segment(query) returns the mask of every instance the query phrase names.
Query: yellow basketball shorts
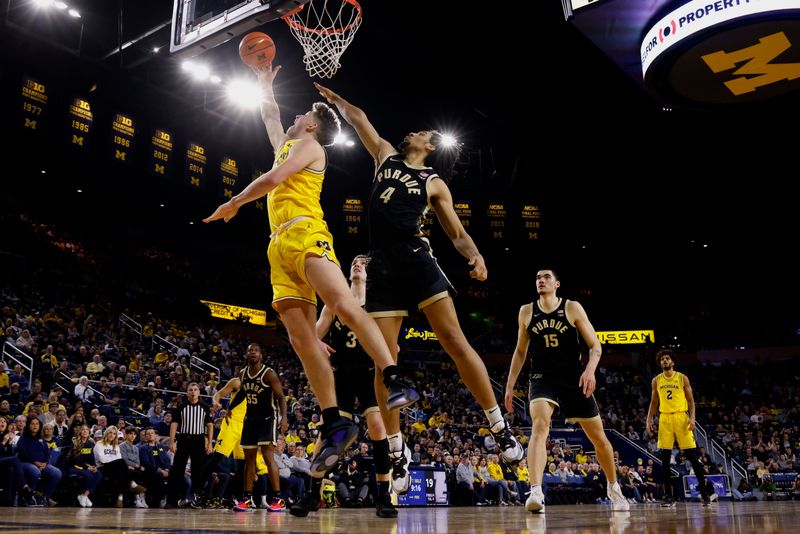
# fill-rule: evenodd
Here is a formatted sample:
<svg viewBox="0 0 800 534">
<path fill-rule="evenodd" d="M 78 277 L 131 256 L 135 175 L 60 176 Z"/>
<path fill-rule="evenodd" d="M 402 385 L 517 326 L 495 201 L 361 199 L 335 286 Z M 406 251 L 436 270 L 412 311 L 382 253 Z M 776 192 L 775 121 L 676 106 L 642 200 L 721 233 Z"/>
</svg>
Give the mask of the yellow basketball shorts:
<svg viewBox="0 0 800 534">
<path fill-rule="evenodd" d="M 215 446 L 214 451 L 220 453 L 226 457 L 230 456 L 236 449 L 240 443 L 243 427 L 243 422 L 231 418 L 229 422 L 223 419 L 221 427 Z"/>
<path fill-rule="evenodd" d="M 674 413 L 661 413 L 659 417 L 658 438 L 658 448 L 672 450 L 676 439 L 681 450 L 696 447 L 693 431 L 689 427 L 689 418 L 687 412 L 678 412 Z"/>
<path fill-rule="evenodd" d="M 305 269 L 305 258 L 310 255 L 327 258 L 338 266 L 339 262 L 333 250 L 333 240 L 326 223 L 321 220 L 309 218 L 298 221 L 286 229 L 275 233 L 270 242 L 268 250 L 268 257 L 271 269 L 271 282 L 273 290 L 273 307 L 279 301 L 287 299 L 296 299 L 308 302 L 316 305 L 316 293 L 307 280 Z"/>
</svg>

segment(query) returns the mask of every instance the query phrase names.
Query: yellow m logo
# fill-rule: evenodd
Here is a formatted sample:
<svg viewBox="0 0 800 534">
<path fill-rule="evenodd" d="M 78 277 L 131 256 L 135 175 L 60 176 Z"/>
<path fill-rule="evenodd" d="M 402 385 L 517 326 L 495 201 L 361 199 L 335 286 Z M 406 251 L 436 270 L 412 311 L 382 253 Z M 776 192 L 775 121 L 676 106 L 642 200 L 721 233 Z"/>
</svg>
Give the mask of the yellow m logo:
<svg viewBox="0 0 800 534">
<path fill-rule="evenodd" d="M 24 127 L 29 128 L 35 130 L 37 129 L 37 121 L 28 119 L 29 118 L 25 118 L 24 121 Z"/>
<path fill-rule="evenodd" d="M 746 62 L 733 73 L 737 77 L 727 81 L 723 84 L 736 96 L 755 91 L 757 88 L 784 80 L 792 80 L 800 77 L 800 63 L 783 63 L 771 64 L 772 60 L 791 47 L 791 43 L 782 31 L 759 39 L 758 44 L 732 52 L 718 51 L 701 57 L 713 72 L 717 73 L 736 68 L 736 64 Z"/>
<path fill-rule="evenodd" d="M 191 177 L 190 180 L 190 185 L 199 187 L 200 185 L 200 179 L 196 177 Z"/>
<path fill-rule="evenodd" d="M 155 163 L 154 166 L 154 172 L 160 174 L 165 174 L 165 167 L 166 166 Z"/>
<path fill-rule="evenodd" d="M 74 144 L 80 146 L 84 146 L 84 137 L 73 134 L 72 137 L 72 144 Z"/>
<path fill-rule="evenodd" d="M 223 193 L 224 197 L 228 198 L 232 198 L 232 190 L 225 188 L 223 191 Z"/>
<path fill-rule="evenodd" d="M 125 161 L 126 159 L 126 152 L 125 152 L 118 150 L 115 149 L 115 159 L 120 159 L 118 160 Z"/>
</svg>

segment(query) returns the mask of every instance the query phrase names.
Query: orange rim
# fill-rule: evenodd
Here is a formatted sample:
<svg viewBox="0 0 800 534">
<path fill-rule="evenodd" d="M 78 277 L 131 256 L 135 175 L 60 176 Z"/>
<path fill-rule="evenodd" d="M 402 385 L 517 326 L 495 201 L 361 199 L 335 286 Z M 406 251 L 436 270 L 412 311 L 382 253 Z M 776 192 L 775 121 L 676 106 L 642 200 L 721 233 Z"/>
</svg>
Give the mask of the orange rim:
<svg viewBox="0 0 800 534">
<path fill-rule="evenodd" d="M 351 4 L 357 12 L 354 22 L 342 28 L 318 29 L 310 28 L 292 19 L 293 16 L 303 10 L 306 4 L 304 4 L 285 14 L 282 18 L 291 28 L 310 33 L 327 35 L 347 32 L 357 25 L 361 19 L 362 9 L 357 0 L 341 0 L 345 3 Z"/>
</svg>

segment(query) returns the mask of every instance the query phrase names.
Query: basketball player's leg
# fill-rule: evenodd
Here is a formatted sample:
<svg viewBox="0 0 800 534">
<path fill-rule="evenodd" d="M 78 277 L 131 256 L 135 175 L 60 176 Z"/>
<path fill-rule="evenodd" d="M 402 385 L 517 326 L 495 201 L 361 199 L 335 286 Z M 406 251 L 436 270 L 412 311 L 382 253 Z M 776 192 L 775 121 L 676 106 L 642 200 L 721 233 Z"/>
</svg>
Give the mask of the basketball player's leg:
<svg viewBox="0 0 800 534">
<path fill-rule="evenodd" d="M 388 410 L 387 405 L 388 392 L 384 384 L 382 374 L 376 367 L 374 387 L 376 397 L 385 428 L 385 432 L 390 435 L 398 434 L 400 431 L 400 410 Z M 384 316 L 374 318 L 379 329 L 386 344 L 389 348 L 392 356 L 393 362 L 397 363 L 399 347 L 397 342 L 404 317 L 402 316 Z"/>
<path fill-rule="evenodd" d="M 556 406 L 550 401 L 540 398 L 531 401 L 529 407 L 532 423 L 531 435 L 527 453 L 527 460 L 529 467 L 529 472 L 531 487 L 541 486 L 544 472 L 547 461 L 547 455 L 546 444 L 549 434 L 552 416 Z"/>
<path fill-rule="evenodd" d="M 443 348 L 453 360 L 464 383 L 484 410 L 498 405 L 489 380 L 488 373 L 484 364 L 477 353 L 470 345 L 460 327 L 452 298 L 445 293 L 440 299 L 425 306 L 422 309 Z"/>
<path fill-rule="evenodd" d="M 360 343 L 375 362 L 377 367 L 382 370 L 395 363 L 389 350 L 376 324 L 367 314 L 353 295 L 339 267 L 324 257 L 308 255 L 305 262 L 306 275 L 311 285 L 334 314 L 345 324 L 354 331 Z"/>
<path fill-rule="evenodd" d="M 664 489 L 664 504 L 671 504 L 673 497 L 673 491 L 671 475 L 671 469 L 672 451 L 675 443 L 676 437 L 672 424 L 672 414 L 662 413 L 659 417 L 657 446 L 659 450 L 659 458 L 662 463 L 662 475 L 661 479 Z"/>
<path fill-rule="evenodd" d="M 316 307 L 311 303 L 297 299 L 286 299 L 274 303 L 274 307 L 278 312 L 289 336 L 290 343 L 300 359 L 307 377 L 322 410 L 337 406 L 336 400 L 333 375 L 328 356 L 322 347 L 316 334 Z"/>
<path fill-rule="evenodd" d="M 280 477 L 279 468 L 275 459 L 274 452 L 275 447 L 274 444 L 268 444 L 266 445 L 260 445 L 261 452 L 268 470 L 267 475 L 269 479 L 271 490 L 267 494 L 267 501 L 270 505 L 274 504 L 275 498 L 280 497 Z"/>
<path fill-rule="evenodd" d="M 524 453 L 523 449 L 513 436 L 505 421 L 490 384 L 488 373 L 482 360 L 468 342 L 459 324 L 452 299 L 446 290 L 428 299 L 429 303 L 422 302 L 419 307 L 425 314 L 441 345 L 451 357 L 456 365 L 459 375 L 484 411 L 487 417 L 490 429 L 501 448 L 501 454 L 506 462 L 515 463 L 522 459 Z"/>
<path fill-rule="evenodd" d="M 378 492 L 375 497 L 376 513 L 379 517 L 390 518 L 397 517 L 397 510 L 392 504 L 389 489 L 391 464 L 389 456 L 389 448 L 386 431 L 380 410 L 368 410 L 366 416 L 368 431 L 373 447 L 373 454 Z"/>
<path fill-rule="evenodd" d="M 256 461 L 258 449 L 257 447 L 249 447 L 244 448 L 245 460 L 245 467 L 243 483 L 245 498 L 250 498 L 252 492 L 256 470 Z"/>
<path fill-rule="evenodd" d="M 599 415 L 592 418 L 578 421 L 589 439 L 595 448 L 597 459 L 606 476 L 608 483 L 612 486 L 617 480 L 616 467 L 614 461 L 614 452 L 613 447 L 605 434 L 601 418 Z"/>
</svg>

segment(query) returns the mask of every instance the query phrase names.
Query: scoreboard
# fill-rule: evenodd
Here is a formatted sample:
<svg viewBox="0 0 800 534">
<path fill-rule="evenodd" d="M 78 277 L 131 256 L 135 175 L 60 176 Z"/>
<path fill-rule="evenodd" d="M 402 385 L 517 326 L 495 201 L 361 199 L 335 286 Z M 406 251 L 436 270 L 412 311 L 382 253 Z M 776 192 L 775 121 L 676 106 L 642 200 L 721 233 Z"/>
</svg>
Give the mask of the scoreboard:
<svg viewBox="0 0 800 534">
<path fill-rule="evenodd" d="M 444 469 L 424 466 L 409 467 L 411 481 L 409 491 L 404 495 L 398 495 L 398 504 L 402 506 L 447 506 L 449 503 L 449 497 L 446 479 L 446 475 Z"/>
</svg>

